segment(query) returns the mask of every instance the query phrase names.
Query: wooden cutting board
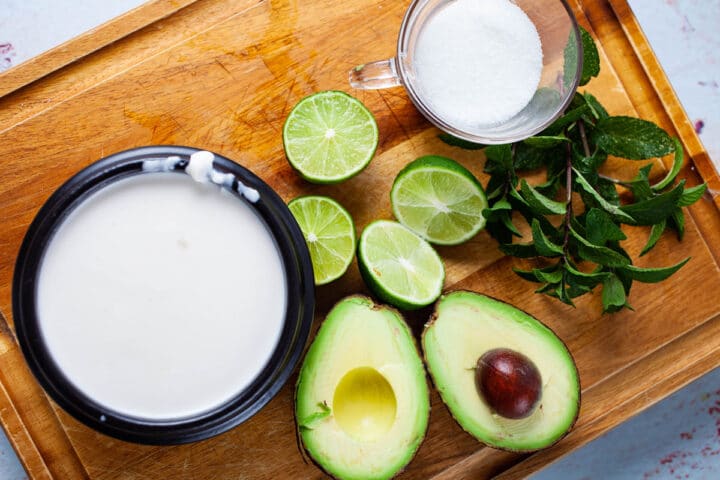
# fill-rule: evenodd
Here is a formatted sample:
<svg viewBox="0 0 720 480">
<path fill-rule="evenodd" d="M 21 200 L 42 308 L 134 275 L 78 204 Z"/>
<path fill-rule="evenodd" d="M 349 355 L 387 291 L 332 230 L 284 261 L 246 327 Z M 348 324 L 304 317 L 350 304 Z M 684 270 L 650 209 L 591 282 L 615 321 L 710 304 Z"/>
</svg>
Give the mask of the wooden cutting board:
<svg viewBox="0 0 720 480">
<path fill-rule="evenodd" d="M 245 424 L 221 436 L 196 444 L 172 447 L 147 447 L 120 442 L 91 431 L 62 412 L 44 395 L 26 367 L 13 336 L 10 292 L 13 264 L 25 230 L 41 205 L 66 178 L 91 162 L 115 151 L 146 144 L 182 144 L 213 150 L 251 168 L 288 200 L 300 194 L 316 193 L 334 196 L 350 210 L 360 231 L 371 219 L 390 218 L 388 187 L 401 166 L 420 155 L 433 153 L 454 157 L 484 180 L 482 154 L 450 148 L 437 140 L 437 132 L 416 112 L 402 89 L 354 93 L 377 117 L 381 140 L 376 158 L 365 172 L 338 186 L 313 186 L 301 180 L 287 165 L 281 145 L 281 126 L 290 108 L 303 96 L 323 89 L 349 90 L 346 71 L 356 64 L 392 56 L 399 25 L 408 0 L 361 0 L 338 2 L 327 0 L 199 0 L 0 99 L 0 308 L 6 320 L 0 321 L 0 421 L 32 478 L 99 479 L 322 478 L 322 474 L 297 453 L 292 412 L 294 378 L 267 407 Z M 720 180 L 624 0 L 570 0 L 580 21 L 600 42 L 603 74 L 588 87 L 615 114 L 636 115 L 655 121 L 682 141 L 689 159 L 681 175 L 692 185 L 707 180 L 711 192 L 687 212 L 687 233 L 682 244 L 670 233 L 638 265 L 670 265 L 689 255 L 693 260 L 668 281 L 657 285 L 636 284 L 629 300 L 637 311 L 601 316 L 599 296 L 583 298 L 574 309 L 533 293 L 534 286 L 517 279 L 510 268 L 524 263 L 502 256 L 485 232 L 463 246 L 439 249 L 447 264 L 447 288 L 473 289 L 513 303 L 550 325 L 566 342 L 578 362 L 584 397 L 579 420 L 573 432 L 553 448 L 527 457 L 482 447 L 456 425 L 435 392 L 427 439 L 401 478 L 436 479 L 521 478 L 584 444 L 720 364 L 720 268 Z M 317 326 L 333 303 L 346 294 L 366 291 L 354 264 L 347 275 L 331 286 L 318 288 Z M 610 161 L 606 174 L 629 179 L 644 162 Z M 636 257 L 648 236 L 647 228 L 627 228 L 626 248 Z M 423 311 L 407 316 L 416 333 L 420 330 L 429 312 Z"/>
</svg>

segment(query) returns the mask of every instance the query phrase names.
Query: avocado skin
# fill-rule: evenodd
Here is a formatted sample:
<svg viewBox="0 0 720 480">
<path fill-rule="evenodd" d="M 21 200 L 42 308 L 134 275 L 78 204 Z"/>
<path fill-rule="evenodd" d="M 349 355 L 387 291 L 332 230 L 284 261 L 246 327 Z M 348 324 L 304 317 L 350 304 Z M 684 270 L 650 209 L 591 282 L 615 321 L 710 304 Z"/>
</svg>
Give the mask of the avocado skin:
<svg viewBox="0 0 720 480">
<path fill-rule="evenodd" d="M 414 458 L 426 437 L 429 426 L 429 421 L 431 406 L 430 388 L 431 384 L 423 359 L 422 351 L 410 328 L 399 310 L 391 306 L 377 303 L 371 298 L 365 295 L 355 294 L 343 298 L 336 302 L 329 311 L 328 316 L 340 305 L 346 302 L 358 302 L 366 305 L 373 310 L 386 310 L 396 317 L 413 345 L 414 350 L 422 365 L 423 371 L 423 384 L 427 398 L 427 416 L 422 430 L 419 435 L 415 448 L 409 453 L 407 462 L 398 470 L 388 477 L 378 477 L 387 480 L 395 478 L 403 473 Z M 317 460 L 303 442 L 298 415 L 298 409 L 294 407 L 294 416 L 296 427 L 296 439 L 299 451 L 306 463 L 309 461 L 325 474 L 330 477 L 337 480 L 347 480 L 332 472 Z M 299 392 L 304 369 L 306 368 L 304 360 L 300 368 L 294 394 L 294 405 L 297 406 Z M 325 321 L 316 332 L 315 339 L 319 335 Z M 305 352 L 306 357 L 312 346 L 312 342 Z"/>
<path fill-rule="evenodd" d="M 550 328 L 545 324 L 525 311 L 504 301 L 492 296 L 465 289 L 456 289 L 445 292 L 437 301 L 433 312 L 425 326 L 420 340 L 423 347 L 423 359 L 433 386 L 443 401 L 450 414 L 462 429 L 481 443 L 491 448 L 512 453 L 531 453 L 549 448 L 561 441 L 572 430 L 578 419 L 580 410 L 582 393 L 580 388 L 577 389 L 577 408 L 565 432 L 548 444 L 533 449 L 494 445 L 479 438 L 465 426 L 461 420 L 449 406 L 445 395 L 441 389 L 437 387 L 437 383 L 427 357 L 425 346 L 425 337 L 428 330 L 436 321 L 439 315 L 439 309 L 441 302 L 449 296 L 467 294 L 473 296 L 482 297 L 509 307 L 529 317 L 553 334 L 563 346 L 572 363 L 572 373 L 578 380 L 579 387 L 579 374 L 576 361 L 570 350 L 561 338 Z"/>
</svg>

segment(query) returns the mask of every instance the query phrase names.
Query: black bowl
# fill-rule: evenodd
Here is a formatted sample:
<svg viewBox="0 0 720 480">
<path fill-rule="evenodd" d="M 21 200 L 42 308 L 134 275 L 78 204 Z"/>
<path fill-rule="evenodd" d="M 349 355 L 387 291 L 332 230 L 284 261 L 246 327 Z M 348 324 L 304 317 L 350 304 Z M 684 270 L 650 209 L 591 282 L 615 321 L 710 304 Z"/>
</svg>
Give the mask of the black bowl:
<svg viewBox="0 0 720 480">
<path fill-rule="evenodd" d="M 38 381 L 49 395 L 65 410 L 79 421 L 100 432 L 125 441 L 156 445 L 180 444 L 202 440 L 229 430 L 251 417 L 272 399 L 287 381 L 300 359 L 312 326 L 315 299 L 312 264 L 302 232 L 284 202 L 268 185 L 247 169 L 220 155 L 215 155 L 213 167 L 224 173 L 230 173 L 245 184 L 259 191 L 260 198 L 256 203 L 247 202 L 265 222 L 275 239 L 284 264 L 287 286 L 287 305 L 285 321 L 279 342 L 268 363 L 255 380 L 237 396 L 211 411 L 175 420 L 147 420 L 119 414 L 99 405 L 76 388 L 63 373 L 50 355 L 41 335 L 35 303 L 37 281 L 44 252 L 53 234 L 71 211 L 92 193 L 120 179 L 143 174 L 142 165 L 144 160 L 178 156 L 181 160 L 173 169 L 181 174 L 189 159 L 198 149 L 180 146 L 146 146 L 132 149 L 111 155 L 88 166 L 64 183 L 41 208 L 27 231 L 16 262 L 12 293 L 13 313 L 17 337 L 25 358 Z M 244 201 L 236 192 L 239 201 Z"/>
</svg>

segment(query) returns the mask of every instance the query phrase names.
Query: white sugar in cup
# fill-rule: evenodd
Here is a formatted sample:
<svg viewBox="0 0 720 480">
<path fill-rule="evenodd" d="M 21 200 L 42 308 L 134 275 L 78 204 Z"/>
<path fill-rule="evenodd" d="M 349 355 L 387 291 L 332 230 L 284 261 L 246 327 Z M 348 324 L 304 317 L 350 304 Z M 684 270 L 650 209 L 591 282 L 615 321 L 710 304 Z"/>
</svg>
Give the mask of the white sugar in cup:
<svg viewBox="0 0 720 480">
<path fill-rule="evenodd" d="M 508 0 L 457 0 L 439 7 L 428 19 L 420 31 L 417 41 L 414 60 L 417 88 L 431 109 L 442 119 L 456 128 L 472 132 L 487 126 L 498 125 L 511 119 L 530 103 L 539 85 L 543 66 L 541 41 L 535 26 L 522 9 Z"/>
<path fill-rule="evenodd" d="M 504 144 L 519 141 L 543 131 L 568 107 L 578 86 L 582 70 L 582 44 L 577 23 L 571 9 L 565 0 L 414 0 L 407 9 L 398 35 L 397 54 L 391 59 L 362 64 L 348 72 L 351 87 L 363 89 L 377 89 L 401 86 L 405 88 L 411 101 L 424 116 L 437 127 L 453 136 L 478 144 Z"/>
</svg>

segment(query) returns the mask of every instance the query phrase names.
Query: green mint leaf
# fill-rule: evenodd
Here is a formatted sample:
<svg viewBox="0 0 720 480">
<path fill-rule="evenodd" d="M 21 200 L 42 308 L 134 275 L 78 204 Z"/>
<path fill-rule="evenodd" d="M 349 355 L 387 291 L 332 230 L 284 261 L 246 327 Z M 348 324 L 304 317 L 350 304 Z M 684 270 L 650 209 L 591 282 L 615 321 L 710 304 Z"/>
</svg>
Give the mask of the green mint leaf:
<svg viewBox="0 0 720 480">
<path fill-rule="evenodd" d="M 486 161 L 484 167 L 484 172 L 493 176 L 498 176 L 502 178 L 504 182 L 507 177 L 507 175 L 510 169 L 499 163 L 491 161 Z"/>
<path fill-rule="evenodd" d="M 556 135 L 554 136 L 536 136 L 527 138 L 523 142 L 524 144 L 535 148 L 542 149 L 548 149 L 556 146 L 564 142 L 569 142 L 569 139 L 563 135 Z"/>
<path fill-rule="evenodd" d="M 666 219 L 672 214 L 682 195 L 685 181 L 683 179 L 674 189 L 644 201 L 620 207 L 622 211 L 631 216 L 634 220 L 634 225 L 652 225 Z"/>
<path fill-rule="evenodd" d="M 595 202 L 604 210 L 611 214 L 620 221 L 627 223 L 632 223 L 635 221 L 632 214 L 622 210 L 622 208 L 615 205 L 606 200 L 599 192 L 595 190 L 592 186 L 577 169 L 573 168 L 573 171 L 576 175 L 575 179 L 577 184 L 588 194 L 592 197 Z"/>
<path fill-rule="evenodd" d="M 631 187 L 630 187 L 636 202 L 650 199 L 654 194 L 649 182 L 649 174 L 653 164 L 648 164 L 640 169 L 637 175 L 631 182 Z"/>
<path fill-rule="evenodd" d="M 556 175 L 555 177 L 549 178 L 542 184 L 533 187 L 539 192 L 547 197 L 554 197 L 560 189 L 561 177 Z"/>
<path fill-rule="evenodd" d="M 683 148 L 680 142 L 677 138 L 673 138 L 675 152 L 673 164 L 670 170 L 662 181 L 652 187 L 653 190 L 659 192 L 672 183 L 679 173 L 682 167 L 684 158 L 684 153 Z"/>
<path fill-rule="evenodd" d="M 564 267 L 568 275 L 568 278 L 575 284 L 587 287 L 587 288 L 591 289 L 604 281 L 611 273 L 608 272 L 597 271 L 593 273 L 587 273 L 581 272 L 573 267 L 569 263 L 565 263 Z"/>
<path fill-rule="evenodd" d="M 557 245 L 550 241 L 542 230 L 539 222 L 537 219 L 533 219 L 531 226 L 533 240 L 537 253 L 542 256 L 549 257 L 554 257 L 563 255 L 563 250 L 561 246 Z"/>
<path fill-rule="evenodd" d="M 559 134 L 566 127 L 576 122 L 586 114 L 591 111 L 590 105 L 583 103 L 582 105 L 567 112 L 557 119 L 547 128 L 542 133 L 543 135 L 552 136 Z M 580 94 L 576 94 L 576 96 L 580 96 Z"/>
<path fill-rule="evenodd" d="M 330 416 L 331 410 L 325 402 L 317 403 L 317 406 L 320 410 L 299 420 L 298 423 L 300 429 L 312 430 L 316 425 L 324 419 Z"/>
<path fill-rule="evenodd" d="M 569 283 L 566 292 L 569 298 L 573 299 L 583 295 L 591 292 L 592 289 L 584 286 L 572 283 Z"/>
<path fill-rule="evenodd" d="M 501 215 L 501 211 L 492 210 L 491 208 L 487 208 L 482 210 L 482 214 L 485 219 L 489 222 L 495 222 L 499 221 Z"/>
<path fill-rule="evenodd" d="M 626 274 L 621 268 L 614 270 L 615 275 L 619 278 L 622 283 L 626 293 L 626 297 L 630 295 L 631 287 L 632 287 L 633 279 Z"/>
<path fill-rule="evenodd" d="M 688 188 L 684 190 L 678 202 L 678 206 L 682 207 L 686 207 L 691 205 L 698 201 L 703 195 L 707 189 L 707 184 L 701 184 L 694 187 Z"/>
<path fill-rule="evenodd" d="M 514 207 L 518 209 L 522 207 L 530 207 L 529 203 L 523 197 L 518 191 L 514 189 L 510 189 L 509 192 L 510 200 Z"/>
<path fill-rule="evenodd" d="M 646 244 L 641 251 L 640 256 L 644 256 L 646 254 L 655 246 L 657 242 L 661 237 L 666 227 L 667 220 L 663 220 L 658 223 L 653 225 L 651 229 L 650 235 Z"/>
<path fill-rule="evenodd" d="M 622 282 L 616 275 L 612 274 L 607 277 L 603 282 L 602 299 L 604 313 L 612 313 L 621 309 L 626 303 L 626 293 Z"/>
<path fill-rule="evenodd" d="M 562 272 L 558 270 L 552 271 L 546 271 L 546 269 L 533 269 L 532 271 L 536 278 L 541 282 L 545 283 L 556 284 L 562 281 L 563 276 Z"/>
<path fill-rule="evenodd" d="M 672 225 L 676 230 L 678 239 L 681 240 L 683 239 L 685 230 L 685 217 L 683 212 L 681 208 L 676 208 L 670 216 L 669 220 Z"/>
<path fill-rule="evenodd" d="M 665 280 L 676 272 L 690 260 L 690 257 L 677 264 L 670 267 L 660 268 L 640 268 L 632 265 L 628 265 L 622 268 L 623 272 L 632 279 L 645 283 L 656 283 Z"/>
<path fill-rule="evenodd" d="M 568 108 L 569 109 L 571 110 L 579 107 L 586 104 L 587 103 L 580 92 L 576 91 L 572 99 Z"/>
<path fill-rule="evenodd" d="M 606 118 L 598 121 L 592 135 L 594 143 L 608 154 L 628 159 L 637 160 L 663 156 L 673 152 L 675 145 L 671 137 L 663 130 L 651 122 L 636 118 L 620 116 Z"/>
<path fill-rule="evenodd" d="M 540 288 L 535 291 L 537 293 L 543 293 L 547 295 L 557 299 L 566 304 L 570 306 L 575 307 L 574 303 L 572 301 L 566 293 L 563 282 L 553 284 L 548 284 Z"/>
<path fill-rule="evenodd" d="M 507 230 L 514 236 L 518 237 L 522 237 L 522 235 L 517 229 L 513 223 L 509 213 L 504 213 L 506 214 L 501 215 L 500 220 Z"/>
<path fill-rule="evenodd" d="M 556 231 L 557 229 L 546 216 L 536 214 L 525 201 L 518 192 L 513 190 L 510 195 L 509 199 L 515 210 L 522 215 L 526 222 L 530 225 L 534 219 L 538 220 L 542 229 L 546 234 Z M 522 199 L 517 201 L 516 196 Z"/>
<path fill-rule="evenodd" d="M 514 167 L 516 171 L 527 170 L 532 170 L 543 166 L 544 154 L 542 150 L 531 147 L 522 142 L 516 144 L 514 163 Z"/>
<path fill-rule="evenodd" d="M 590 80 L 592 78 L 597 76 L 600 71 L 600 60 L 597 48 L 593 39 L 587 30 L 586 30 L 581 26 L 579 27 L 581 35 L 583 50 L 583 65 L 582 74 L 580 82 L 580 86 L 586 85 Z"/>
<path fill-rule="evenodd" d="M 536 274 L 535 275 L 541 282 L 552 283 L 557 283 L 562 281 L 562 272 L 558 272 L 546 273 L 541 270 L 537 268 L 532 271 Z"/>
<path fill-rule="evenodd" d="M 490 222 L 500 223 L 510 234 L 518 237 L 522 237 L 522 235 L 513 224 L 511 218 L 512 205 L 503 196 L 503 198 L 494 203 L 490 208 L 487 208 L 482 211 L 483 216 Z M 507 236 L 506 232 L 502 232 L 502 238 L 506 239 L 503 243 L 510 243 L 511 238 Z M 501 227 L 498 224 L 493 227 L 498 230 L 496 233 L 500 234 Z"/>
<path fill-rule="evenodd" d="M 558 277 L 553 275 L 554 272 L 558 272 L 558 264 L 554 264 L 547 267 L 536 269 L 529 271 L 513 268 L 513 270 L 517 275 L 526 280 L 531 282 L 538 283 L 547 283 L 546 278 L 556 278 Z M 560 278 L 555 282 L 551 283 L 556 283 L 560 281 L 562 277 L 562 274 L 560 274 Z"/>
<path fill-rule="evenodd" d="M 572 150 L 572 163 L 575 168 L 585 176 L 585 179 L 592 185 L 597 184 L 598 178 L 598 170 L 603 163 L 607 160 L 607 154 L 598 149 L 594 154 L 588 157 L 578 150 L 578 146 L 573 145 Z"/>
<path fill-rule="evenodd" d="M 593 207 L 586 215 L 585 224 L 587 233 L 586 237 L 593 245 L 604 246 L 609 241 L 621 241 L 627 238 L 620 228 L 615 224 L 609 214 Z"/>
<path fill-rule="evenodd" d="M 494 203 L 491 209 L 495 211 L 500 210 L 512 210 L 512 206 L 511 205 L 507 200 L 506 198 L 501 198 L 501 199 Z"/>
<path fill-rule="evenodd" d="M 525 179 L 521 179 L 521 190 L 522 196 L 532 210 L 540 215 L 551 215 L 553 214 L 562 215 L 566 213 L 566 204 L 563 202 L 558 202 L 550 199 L 536 190 L 525 181 Z"/>
<path fill-rule="evenodd" d="M 563 303 L 572 307 L 576 307 L 574 303 L 568 295 L 566 290 L 561 283 L 556 288 L 556 292 L 554 296 L 559 299 Z"/>
<path fill-rule="evenodd" d="M 541 287 L 535 290 L 535 293 L 543 293 L 554 297 L 557 298 L 557 296 L 556 291 L 559 284 L 546 284 Z"/>
<path fill-rule="evenodd" d="M 512 243 L 513 235 L 505 226 L 502 221 L 488 221 L 486 224 L 485 229 L 491 237 L 495 239 L 500 245 Z"/>
<path fill-rule="evenodd" d="M 502 214 L 512 210 L 511 204 L 503 197 L 488 208 L 484 209 L 482 212 L 483 215 L 487 220 L 492 221 L 500 219 Z"/>
<path fill-rule="evenodd" d="M 525 280 L 528 281 L 535 283 L 540 283 L 542 282 L 538 279 L 534 273 L 535 269 L 531 271 L 522 270 L 517 268 L 513 268 L 513 272 Z"/>
<path fill-rule="evenodd" d="M 488 201 L 492 201 L 494 199 L 503 195 L 505 191 L 506 187 L 507 176 L 503 174 L 490 175 L 491 176 L 485 189 L 486 191 Z"/>
<path fill-rule="evenodd" d="M 510 244 L 499 244 L 499 250 L 506 255 L 512 256 L 518 258 L 528 258 L 537 257 L 538 253 L 533 243 L 514 243 Z"/>
<path fill-rule="evenodd" d="M 583 259 L 591 261 L 598 264 L 607 266 L 612 268 L 625 266 L 630 264 L 630 260 L 621 254 L 609 248 L 595 245 L 590 242 L 581 236 L 572 228 L 570 228 L 570 233 L 578 241 L 578 253 Z"/>
<path fill-rule="evenodd" d="M 590 108 L 595 119 L 600 120 L 610 117 L 609 116 L 608 112 L 592 94 L 586 92 L 582 94 L 587 104 Z"/>
<path fill-rule="evenodd" d="M 580 223 L 580 221 L 577 217 L 573 217 L 570 224 L 571 226 L 580 236 L 584 237 L 588 236 L 584 225 Z"/>
<path fill-rule="evenodd" d="M 595 188 L 600 195 L 611 204 L 619 207 L 621 203 L 619 194 L 615 185 L 612 181 L 600 178 L 596 184 L 595 183 Z"/>
<path fill-rule="evenodd" d="M 487 146 L 480 144 L 475 143 L 462 139 L 458 138 L 446 133 L 442 133 L 438 135 L 439 139 L 448 145 L 461 148 L 467 150 L 479 150 L 484 148 Z"/>
<path fill-rule="evenodd" d="M 588 285 L 584 278 L 577 277 L 571 273 L 571 270 L 577 271 L 571 266 L 569 262 L 564 262 L 563 281 L 566 286 L 566 294 L 571 300 L 585 294 L 591 292 L 596 284 Z M 569 271 L 567 267 L 571 267 Z"/>
<path fill-rule="evenodd" d="M 492 145 L 485 148 L 485 154 L 487 159 L 487 163 L 491 163 L 499 166 L 506 171 L 512 169 L 512 152 L 510 144 L 506 144 L 502 145 Z"/>
<path fill-rule="evenodd" d="M 573 88 L 573 83 L 578 73 L 580 57 L 580 54 L 578 45 L 579 41 L 582 42 L 578 37 L 574 29 L 571 29 L 569 37 L 564 50 L 563 81 L 563 85 L 566 91 Z"/>
</svg>

